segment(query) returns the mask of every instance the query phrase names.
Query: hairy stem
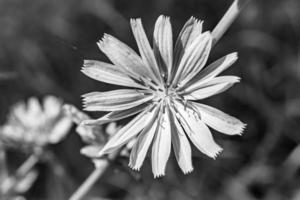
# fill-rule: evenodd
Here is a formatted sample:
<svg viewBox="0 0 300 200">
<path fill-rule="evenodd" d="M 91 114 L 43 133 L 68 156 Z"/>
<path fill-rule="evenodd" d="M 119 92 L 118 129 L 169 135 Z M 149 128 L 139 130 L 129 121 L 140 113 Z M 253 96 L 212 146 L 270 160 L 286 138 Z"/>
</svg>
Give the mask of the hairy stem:
<svg viewBox="0 0 300 200">
<path fill-rule="evenodd" d="M 228 29 L 237 17 L 241 11 L 246 5 L 250 0 L 234 0 L 233 2 L 225 14 L 214 29 L 212 33 L 213 41 L 213 46 L 215 45 Z"/>
</svg>

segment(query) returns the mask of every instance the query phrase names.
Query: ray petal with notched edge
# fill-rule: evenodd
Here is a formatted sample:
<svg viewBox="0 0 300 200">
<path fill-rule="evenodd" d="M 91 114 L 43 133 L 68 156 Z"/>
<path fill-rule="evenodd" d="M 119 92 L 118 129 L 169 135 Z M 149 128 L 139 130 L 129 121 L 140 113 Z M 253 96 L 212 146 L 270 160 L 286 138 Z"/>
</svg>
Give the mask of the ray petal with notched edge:
<svg viewBox="0 0 300 200">
<path fill-rule="evenodd" d="M 111 64 L 93 60 L 85 60 L 84 63 L 84 67 L 82 68 L 82 72 L 89 77 L 101 82 L 118 85 L 130 87 L 141 88 L 145 88 L 145 87 L 137 83 L 131 78 L 127 75 L 118 67 Z"/>
<path fill-rule="evenodd" d="M 197 113 L 193 110 L 189 108 L 185 108 L 181 103 L 177 102 L 176 103 L 176 108 L 178 109 L 178 113 L 176 113 L 178 119 L 192 143 L 203 153 L 209 156 L 209 157 L 216 158 L 216 157 L 222 150 L 222 148 L 217 144 L 215 142 L 210 131 L 207 126 L 203 123 Z"/>
<path fill-rule="evenodd" d="M 156 110 L 150 121 L 139 135 L 132 149 L 130 156 L 129 166 L 135 170 L 139 170 L 142 165 L 145 158 L 148 150 L 152 142 L 154 136 L 158 128 L 158 113 L 160 109 L 160 105 L 155 108 Z"/>
<path fill-rule="evenodd" d="M 126 110 L 134 107 L 152 100 L 154 96 L 152 95 L 144 95 L 146 96 L 142 96 L 131 98 L 125 101 L 120 101 L 116 100 L 112 102 L 102 102 L 98 103 L 96 102 L 89 104 L 83 105 L 85 106 L 84 110 L 91 111 L 111 111 Z"/>
<path fill-rule="evenodd" d="M 111 112 L 98 119 L 92 120 L 93 119 L 85 120 L 84 119 L 83 124 L 86 125 L 99 125 L 110 122 L 119 120 L 124 118 L 129 117 L 145 110 L 149 105 L 148 103 L 143 103 L 145 104 L 142 104 L 132 108 L 126 110 L 116 111 Z"/>
<path fill-rule="evenodd" d="M 183 85 L 185 84 L 201 71 L 207 62 L 208 58 L 209 57 L 212 45 L 212 37 L 209 33 L 208 35 L 208 39 L 203 41 L 201 44 L 198 44 L 199 46 L 203 44 L 204 43 L 203 47 L 200 49 L 194 50 L 198 52 L 197 53 L 193 59 L 197 59 L 195 63 L 191 63 L 186 67 L 185 68 L 182 75 L 181 80 L 179 83 L 179 85 Z M 192 43 L 191 46 L 195 44 L 193 43 Z M 193 56 L 194 54 L 194 53 L 190 55 Z M 205 34 L 206 33 L 202 34 L 205 35 Z"/>
<path fill-rule="evenodd" d="M 168 159 L 170 155 L 171 149 L 171 127 L 169 115 L 169 110 L 167 106 L 165 110 L 161 115 L 158 120 L 159 120 L 158 128 L 153 142 L 151 159 L 152 157 L 152 170 L 154 177 L 160 177 L 164 175 L 165 175 L 165 171 Z"/>
<path fill-rule="evenodd" d="M 145 97 L 144 93 L 142 91 L 131 89 L 118 89 L 120 90 L 115 90 L 104 92 L 94 92 L 83 95 L 83 101 L 85 105 L 92 104 L 104 104 L 109 103 L 133 101 L 142 97 Z"/>
<path fill-rule="evenodd" d="M 139 50 L 139 51 L 144 62 L 150 69 L 154 75 L 154 80 L 158 83 L 162 84 L 163 83 L 159 68 L 152 49 L 150 45 L 145 32 L 142 24 L 141 19 L 131 19 L 130 21 L 132 30 L 138 46 Z"/>
<path fill-rule="evenodd" d="M 171 121 L 172 135 L 172 142 L 175 155 L 177 162 L 184 174 L 190 173 L 192 170 L 193 172 L 192 159 L 192 153 L 190 144 L 183 129 L 175 116 L 175 112 L 171 109 L 172 112 L 170 117 Z"/>
<path fill-rule="evenodd" d="M 168 75 L 172 72 L 171 71 L 173 63 L 173 42 L 172 29 L 169 17 L 166 17 L 161 15 L 157 20 L 155 26 L 153 40 L 153 44 L 154 54 L 159 65 L 163 70 L 166 74 L 164 75 Z"/>
<path fill-rule="evenodd" d="M 169 81 L 169 82 L 172 80 L 177 69 L 180 61 L 187 48 L 188 48 L 195 39 L 197 37 L 202 34 L 202 26 L 203 22 L 193 17 L 191 17 L 186 23 L 182 29 L 178 37 L 175 45 L 174 52 L 173 66 Z"/>
<path fill-rule="evenodd" d="M 200 70 L 204 67 L 204 65 L 206 62 L 210 51 L 212 38 L 210 33 L 209 32 L 205 32 L 197 37 L 193 42 L 187 49 L 183 55 L 178 67 L 178 69 L 173 80 L 172 85 L 177 86 L 178 82 L 179 83 L 187 77 L 188 73 L 196 67 Z M 197 74 L 192 74 L 193 76 Z"/>
<path fill-rule="evenodd" d="M 236 76 L 220 76 L 207 80 L 209 81 L 200 81 L 195 83 L 189 87 L 185 89 L 180 92 L 182 94 L 187 94 L 193 91 L 210 86 L 217 85 L 217 84 L 234 83 L 239 83 L 241 78 Z"/>
<path fill-rule="evenodd" d="M 114 37 L 108 34 L 104 34 L 102 40 L 98 42 L 98 45 L 101 51 L 106 54 L 109 59 L 116 65 L 136 79 L 139 80 L 140 76 L 142 76 L 149 77 L 149 73 L 147 69 L 139 55 L 133 50 L 128 46 Z"/>
<path fill-rule="evenodd" d="M 237 53 L 231 53 L 219 59 L 206 67 L 201 71 L 192 79 L 184 85 L 180 87 L 182 88 L 186 88 L 197 82 L 205 82 L 215 77 L 235 63 L 238 58 L 238 57 Z"/>
<path fill-rule="evenodd" d="M 138 115 L 126 125 L 119 130 L 105 145 L 101 151 L 99 152 L 99 156 L 106 154 L 111 153 L 118 149 L 125 144 L 139 133 L 147 124 L 155 113 L 153 107 L 151 111 L 146 110 L 141 113 Z"/>
<path fill-rule="evenodd" d="M 200 88 L 192 91 L 193 92 L 187 92 L 184 94 L 184 98 L 187 100 L 197 100 L 204 99 L 223 92 L 230 88 L 231 87 L 236 83 L 239 82 L 239 78 L 235 78 L 234 76 L 231 80 L 228 80 L 228 82 L 219 82 L 222 78 L 216 77 L 218 78 L 213 79 L 205 84 Z"/>
<path fill-rule="evenodd" d="M 201 120 L 206 124 L 212 128 L 222 133 L 229 135 L 241 135 L 246 125 L 236 118 L 229 115 L 217 109 L 210 106 L 198 103 L 192 103 L 194 106 L 199 112 L 201 116 Z"/>
</svg>

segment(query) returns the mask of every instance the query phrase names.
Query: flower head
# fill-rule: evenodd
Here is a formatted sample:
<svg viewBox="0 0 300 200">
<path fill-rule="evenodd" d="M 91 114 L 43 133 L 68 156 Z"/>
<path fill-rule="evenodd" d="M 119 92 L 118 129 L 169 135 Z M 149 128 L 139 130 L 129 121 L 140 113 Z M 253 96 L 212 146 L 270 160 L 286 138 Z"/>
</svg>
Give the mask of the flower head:
<svg viewBox="0 0 300 200">
<path fill-rule="evenodd" d="M 83 95 L 86 111 L 108 111 L 108 114 L 96 120 L 87 120 L 84 124 L 101 124 L 117 120 L 138 114 L 135 118 L 116 133 L 98 153 L 98 156 L 114 152 L 133 138 L 138 137 L 131 152 L 129 166 L 139 171 L 148 151 L 152 143 L 152 170 L 155 177 L 165 175 L 165 168 L 173 145 L 174 152 L 179 165 L 183 172 L 187 173 L 193 171 L 190 141 L 203 153 L 215 159 L 222 149 L 214 140 L 208 126 L 220 132 L 230 135 L 241 134 L 245 126 L 241 121 L 207 105 L 195 102 L 225 91 L 235 83 L 239 82 L 240 78 L 235 76 L 217 76 L 237 60 L 237 53 L 232 53 L 205 67 L 212 45 L 212 37 L 210 32 L 202 32 L 202 22 L 192 17 L 186 23 L 181 31 L 173 49 L 172 28 L 168 17 L 160 16 L 156 22 L 154 32 L 152 49 L 147 38 L 140 19 L 131 19 L 131 27 L 139 49 L 140 57 L 134 50 L 107 33 L 98 44 L 99 48 L 114 64 L 91 60 L 84 61 L 83 73 L 92 78 L 102 82 L 128 87 L 132 89 L 122 89 L 105 92 L 94 92 Z"/>
<path fill-rule="evenodd" d="M 6 145 L 11 145 L 15 147 L 22 147 L 32 149 L 42 147 L 48 144 L 54 144 L 59 142 L 65 137 L 72 125 L 72 121 L 67 117 L 63 115 L 62 110 L 62 102 L 55 97 L 51 96 L 46 96 L 43 101 L 43 104 L 41 105 L 38 99 L 34 97 L 30 98 L 27 103 L 21 102 L 13 106 L 10 112 L 6 123 L 0 129 L 0 138 L 2 142 Z"/>
</svg>

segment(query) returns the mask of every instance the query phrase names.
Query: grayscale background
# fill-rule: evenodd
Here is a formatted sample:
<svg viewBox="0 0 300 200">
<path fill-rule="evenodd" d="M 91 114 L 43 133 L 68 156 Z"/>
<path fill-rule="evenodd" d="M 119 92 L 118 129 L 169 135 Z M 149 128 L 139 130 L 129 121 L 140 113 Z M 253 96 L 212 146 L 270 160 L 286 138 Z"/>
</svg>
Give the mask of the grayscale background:
<svg viewBox="0 0 300 200">
<path fill-rule="evenodd" d="M 202 155 L 198 151 L 194 151 L 194 172 L 188 175 L 183 175 L 172 155 L 168 164 L 166 176 L 161 179 L 154 179 L 151 170 L 150 159 L 146 160 L 140 173 L 132 171 L 127 165 L 128 158 L 119 159 L 96 184 L 85 199 L 101 200 L 100 196 L 106 199 L 151 200 L 187 200 L 191 199 L 214 200 L 300 200 L 300 151 L 298 146 L 300 141 L 300 22 L 300 0 L 252 0 L 217 45 L 213 48 L 209 62 L 234 51 L 239 53 L 239 61 L 224 73 L 240 76 L 242 81 L 226 92 L 209 98 L 205 102 L 240 119 L 248 125 L 243 136 L 229 137 L 213 132 L 217 142 L 224 148 L 223 153 L 215 160 Z M 49 94 L 63 98 L 65 102 L 73 104 L 81 109 L 81 95 L 93 91 L 106 91 L 117 87 L 95 81 L 87 77 L 80 72 L 84 59 L 108 60 L 97 47 L 96 43 L 104 33 L 110 33 L 136 50 L 138 50 L 128 23 L 130 18 L 141 17 L 148 36 L 151 40 L 155 21 L 161 13 L 170 16 L 173 27 L 174 35 L 178 34 L 185 21 L 194 16 L 205 21 L 204 26 L 205 30 L 212 30 L 232 2 L 228 0 L 62 0 L 0 0 L 0 72 L 3 72 L 0 78 L 0 123 L 4 123 L 9 109 L 14 103 L 32 96 L 42 97 Z M 67 139 L 52 148 L 65 169 L 64 178 L 53 175 L 48 165 L 41 163 L 37 165 L 40 175 L 37 181 L 25 196 L 30 200 L 66 200 L 93 169 L 93 165 L 88 158 L 80 155 L 79 149 L 84 145 L 73 128 Z M 8 154 L 10 169 L 15 169 L 28 155 L 11 150 Z M 95 117 L 100 116 L 104 113 L 88 113 Z M 124 124 L 127 120 L 118 122 Z"/>
</svg>

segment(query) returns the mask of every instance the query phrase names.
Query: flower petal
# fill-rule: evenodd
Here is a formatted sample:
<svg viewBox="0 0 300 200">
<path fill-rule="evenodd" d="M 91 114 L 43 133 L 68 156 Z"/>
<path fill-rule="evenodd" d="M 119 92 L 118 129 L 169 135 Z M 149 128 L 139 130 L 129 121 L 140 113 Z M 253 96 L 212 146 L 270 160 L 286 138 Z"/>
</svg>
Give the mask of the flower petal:
<svg viewBox="0 0 300 200">
<path fill-rule="evenodd" d="M 175 102 L 176 107 L 177 111 L 176 115 L 179 121 L 183 127 L 186 133 L 194 145 L 203 153 L 209 156 L 210 157 L 215 158 L 222 150 L 222 148 L 217 144 L 215 142 L 210 131 L 206 125 L 201 121 L 199 114 L 190 108 L 186 107 L 180 103 L 179 102 Z"/>
<path fill-rule="evenodd" d="M 152 49 L 150 45 L 145 32 L 142 24 L 141 19 L 131 19 L 130 21 L 132 30 L 138 46 L 142 59 L 144 62 L 151 70 L 154 75 L 154 79 L 159 83 L 159 82 L 162 83 L 162 80 L 158 65 L 156 60 Z"/>
<path fill-rule="evenodd" d="M 98 157 L 99 150 L 100 152 L 103 147 L 104 146 L 99 145 L 89 145 L 87 146 L 86 146 L 80 149 L 80 153 L 85 156 L 92 158 L 94 158 Z"/>
<path fill-rule="evenodd" d="M 57 98 L 53 96 L 46 96 L 43 100 L 43 106 L 45 115 L 50 118 L 54 118 L 58 116 L 61 113 L 62 109 L 62 102 Z"/>
<path fill-rule="evenodd" d="M 230 88 L 233 84 L 231 83 L 221 83 L 223 84 L 218 84 L 211 86 L 199 89 L 190 93 L 186 95 L 185 94 L 185 99 L 188 100 L 198 100 L 207 98 L 225 91 Z"/>
<path fill-rule="evenodd" d="M 196 75 L 204 66 L 205 65 L 210 52 L 212 42 L 212 38 L 210 33 L 209 32 L 205 32 L 197 37 L 193 42 L 186 50 L 186 51 L 183 55 L 179 65 L 175 76 L 173 81 L 173 85 L 176 85 L 182 81 L 183 81 L 184 84 L 186 82 Z"/>
<path fill-rule="evenodd" d="M 121 102 L 132 101 L 138 99 L 142 97 L 145 97 L 144 93 L 141 91 L 136 90 L 132 89 L 118 89 L 120 90 L 115 90 L 104 92 L 94 92 L 88 93 L 83 95 L 83 100 L 85 104 L 85 105 L 94 104 L 103 104 L 117 102 Z"/>
<path fill-rule="evenodd" d="M 117 91 L 112 91 L 100 93 L 93 93 L 87 94 L 91 97 L 86 97 L 84 100 L 84 104 L 85 108 L 84 109 L 88 111 L 114 111 L 130 109 L 131 108 L 139 105 L 149 101 L 153 99 L 153 95 L 144 95 L 143 93 L 137 92 L 134 95 L 133 92 L 127 93 L 121 93 L 126 91 L 124 90 L 115 90 Z M 120 94 L 119 96 L 116 94 Z M 133 91 L 135 90 L 130 90 Z"/>
<path fill-rule="evenodd" d="M 186 88 L 196 83 L 198 84 L 201 82 L 205 82 L 215 77 L 235 63 L 238 58 L 237 53 L 231 53 L 219 59 L 208 66 L 201 71 L 192 79 L 181 88 Z"/>
<path fill-rule="evenodd" d="M 174 112 L 173 111 L 173 116 L 170 116 L 171 120 L 172 136 L 172 142 L 175 155 L 177 161 L 180 167 L 184 174 L 190 173 L 193 169 L 192 162 L 192 153 L 190 144 L 183 129 L 178 121 L 175 116 Z"/>
<path fill-rule="evenodd" d="M 116 66 L 106 63 L 98 61 L 92 60 L 85 60 L 84 63 L 84 67 L 82 68 L 82 72 L 89 77 L 99 81 L 111 84 L 119 85 L 123 86 L 141 88 L 145 88 L 145 87 L 137 83 L 132 79 L 128 76 Z"/>
<path fill-rule="evenodd" d="M 201 116 L 201 120 L 206 124 L 212 128 L 222 133 L 230 135 L 241 135 L 246 125 L 246 124 L 242 123 L 240 120 L 225 113 L 215 108 L 211 107 L 210 106 L 198 103 L 193 103 L 193 104 L 198 111 L 199 111 Z"/>
<path fill-rule="evenodd" d="M 42 108 L 39 101 L 36 97 L 31 97 L 28 101 L 27 105 L 27 109 L 25 115 L 24 114 L 23 118 L 19 118 L 20 121 L 26 126 L 33 127 L 35 128 L 39 126 L 41 122 L 38 120 L 36 119 L 44 119 L 44 113 L 42 112 Z"/>
<path fill-rule="evenodd" d="M 138 80 L 139 80 L 140 76 L 150 77 L 148 76 L 150 76 L 148 71 L 142 60 L 138 55 L 137 53 L 124 43 L 120 41 L 114 37 L 108 34 L 104 34 L 102 40 L 98 42 L 98 45 L 101 51 L 107 55 L 107 57 L 117 66 L 122 68 L 120 69 L 127 73 L 131 76 Z"/>
<path fill-rule="evenodd" d="M 234 76 L 231 78 L 225 77 L 218 77 L 211 80 L 202 85 L 201 88 L 196 89 L 191 92 L 186 92 L 184 95 L 185 99 L 188 100 L 197 100 L 207 98 L 214 95 L 218 94 L 225 91 L 231 87 L 240 80 L 238 77 L 234 77 Z M 224 79 L 226 79 L 232 82 L 224 82 L 223 78 Z"/>
<path fill-rule="evenodd" d="M 168 159 L 170 155 L 171 149 L 171 127 L 170 120 L 169 115 L 170 117 L 168 106 L 159 118 L 159 122 L 157 131 L 153 142 L 152 151 L 152 171 L 154 175 L 155 178 L 165 175 L 165 170 Z"/>
<path fill-rule="evenodd" d="M 138 115 L 126 125 L 123 127 L 110 139 L 99 153 L 99 156 L 103 156 L 101 155 L 111 153 L 114 151 L 118 149 L 125 144 L 139 133 L 147 124 L 147 123 L 151 118 L 154 114 L 154 110 L 153 108 L 151 112 L 147 109 Z"/>
<path fill-rule="evenodd" d="M 173 61 L 173 48 L 172 33 L 172 29 L 169 17 L 166 17 L 161 15 L 157 20 L 155 25 L 153 41 L 154 54 L 159 65 L 167 75 L 171 74 L 172 65 Z"/>
<path fill-rule="evenodd" d="M 174 62 L 172 72 L 170 78 L 172 80 L 175 73 L 177 69 L 181 59 L 185 51 L 191 44 L 195 39 L 197 36 L 201 35 L 202 31 L 202 26 L 203 22 L 196 19 L 197 18 L 191 17 L 186 23 L 182 29 L 179 35 L 175 45 L 174 54 Z"/>
<path fill-rule="evenodd" d="M 49 136 L 49 142 L 53 144 L 55 144 L 61 141 L 68 133 L 72 125 L 72 120 L 68 117 L 62 117 L 54 126 Z"/>
<path fill-rule="evenodd" d="M 132 108 L 126 110 L 116 111 L 111 112 L 98 119 L 94 120 L 87 120 L 83 121 L 83 124 L 86 125 L 99 125 L 110 122 L 115 121 L 131 116 L 140 112 L 146 109 L 146 108 L 150 105 L 146 103 L 139 105 Z"/>
<path fill-rule="evenodd" d="M 218 77 L 217 77 L 210 79 L 206 81 L 199 80 L 199 81 L 194 83 L 194 84 L 189 87 L 188 87 L 181 92 L 182 93 L 188 93 L 199 89 L 202 88 L 219 84 L 231 83 L 235 83 L 240 82 L 240 77 L 234 76 L 220 76 Z"/>
<path fill-rule="evenodd" d="M 150 145 L 151 144 L 156 131 L 157 131 L 158 125 L 158 121 L 157 116 L 158 118 L 158 112 L 160 108 L 160 107 L 157 106 L 155 113 L 152 118 L 139 135 L 132 149 L 130 156 L 130 160 L 129 165 L 132 169 L 137 170 L 139 170 L 141 167 L 145 158 Z"/>
</svg>

